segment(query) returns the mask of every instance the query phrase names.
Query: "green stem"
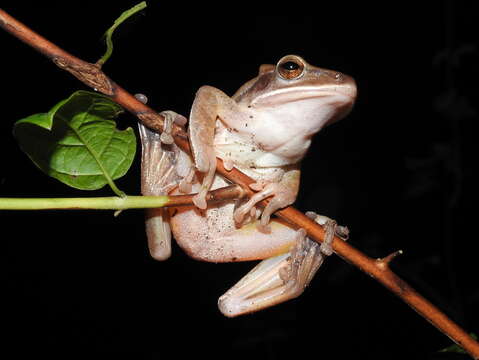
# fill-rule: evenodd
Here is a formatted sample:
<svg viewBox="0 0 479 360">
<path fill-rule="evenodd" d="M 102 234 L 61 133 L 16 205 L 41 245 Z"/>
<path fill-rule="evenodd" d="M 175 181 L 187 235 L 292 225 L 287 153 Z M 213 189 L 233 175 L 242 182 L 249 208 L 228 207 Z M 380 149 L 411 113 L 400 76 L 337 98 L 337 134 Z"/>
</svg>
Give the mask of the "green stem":
<svg viewBox="0 0 479 360">
<path fill-rule="evenodd" d="M 169 200 L 169 196 L 133 196 L 115 197 L 101 197 L 79 198 L 0 198 L 0 210 L 42 210 L 65 209 L 86 209 L 109 210 L 120 210 L 146 208 L 156 208 L 164 206 Z"/>
<path fill-rule="evenodd" d="M 130 9 L 122 13 L 119 18 L 115 20 L 113 25 L 107 30 L 105 34 L 105 38 L 107 49 L 104 55 L 98 60 L 96 64 L 100 67 L 108 60 L 112 53 L 113 49 L 112 35 L 115 29 L 124 21 L 131 16 L 145 8 L 147 6 L 145 0 Z"/>
</svg>

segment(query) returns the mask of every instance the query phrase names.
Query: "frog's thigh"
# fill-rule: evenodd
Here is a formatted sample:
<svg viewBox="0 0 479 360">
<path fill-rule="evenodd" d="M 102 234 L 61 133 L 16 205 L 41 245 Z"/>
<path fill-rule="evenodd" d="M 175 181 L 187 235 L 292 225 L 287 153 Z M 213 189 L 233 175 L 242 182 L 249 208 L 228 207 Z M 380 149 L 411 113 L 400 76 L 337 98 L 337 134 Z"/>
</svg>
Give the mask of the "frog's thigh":
<svg viewBox="0 0 479 360">
<path fill-rule="evenodd" d="M 252 223 L 236 229 L 233 223 L 221 224 L 223 226 L 211 226 L 214 216 L 210 214 L 208 218 L 199 216 L 189 216 L 187 221 L 178 221 L 178 214 L 173 218 L 172 227 L 175 238 L 182 249 L 190 256 L 199 260 L 211 262 L 231 262 L 264 259 L 287 253 L 296 241 L 296 231 L 289 227 L 275 220 L 271 221 L 271 232 L 267 234 L 257 231 L 257 223 Z"/>
</svg>

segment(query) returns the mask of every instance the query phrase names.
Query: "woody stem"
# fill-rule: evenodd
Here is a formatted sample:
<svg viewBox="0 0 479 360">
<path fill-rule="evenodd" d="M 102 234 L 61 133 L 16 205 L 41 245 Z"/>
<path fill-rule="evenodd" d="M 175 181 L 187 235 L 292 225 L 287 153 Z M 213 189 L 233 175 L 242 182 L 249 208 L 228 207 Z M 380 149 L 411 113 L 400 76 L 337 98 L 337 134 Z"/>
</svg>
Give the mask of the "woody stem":
<svg viewBox="0 0 479 360">
<path fill-rule="evenodd" d="M 97 65 L 86 62 L 70 54 L 36 33 L 0 9 L 0 26 L 5 30 L 51 59 L 57 66 L 69 72 L 87 85 L 106 95 L 132 113 L 146 126 L 158 132 L 163 130 L 163 117 L 149 107 L 142 103 L 106 76 Z M 479 344 L 473 339 L 459 326 L 390 270 L 388 264 L 391 259 L 386 258 L 378 260 L 369 257 L 339 238 L 335 236 L 332 246 L 336 254 L 377 280 L 437 328 L 466 350 L 474 358 L 479 360 Z M 319 243 L 323 242 L 325 233 L 323 228 L 293 207 L 288 207 L 275 213 L 297 228 L 304 228 L 310 237 Z M 217 158 L 217 172 L 232 182 L 240 185 L 248 196 L 254 194 L 248 185 L 255 182 L 250 178 L 236 169 L 229 171 L 225 169 L 221 160 Z M 176 143 L 180 148 L 189 153 L 189 146 L 187 136 L 182 128 L 175 125 L 172 131 Z"/>
</svg>

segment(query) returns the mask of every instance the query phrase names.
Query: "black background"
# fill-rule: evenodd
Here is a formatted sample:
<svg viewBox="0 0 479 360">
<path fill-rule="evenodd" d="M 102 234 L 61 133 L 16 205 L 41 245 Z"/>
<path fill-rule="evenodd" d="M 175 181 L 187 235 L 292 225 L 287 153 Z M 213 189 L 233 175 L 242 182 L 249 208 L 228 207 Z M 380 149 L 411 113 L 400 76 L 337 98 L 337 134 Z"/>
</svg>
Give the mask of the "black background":
<svg viewBox="0 0 479 360">
<path fill-rule="evenodd" d="M 314 65 L 343 71 L 358 80 L 359 100 L 350 116 L 318 134 L 303 165 L 302 188 L 296 206 L 303 211 L 315 210 L 351 227 L 351 244 L 373 257 L 381 257 L 401 248 L 405 252 L 392 266 L 398 274 L 467 330 L 479 332 L 479 288 L 477 277 L 475 186 L 477 101 L 476 12 L 466 3 L 442 0 L 427 8 L 418 8 L 417 3 L 389 2 L 351 7 L 342 2 L 309 5 L 301 2 L 269 5 L 280 15 L 262 15 L 255 5 L 234 2 L 202 3 L 198 10 L 185 3 L 164 5 L 151 1 L 145 12 L 123 25 L 115 36 L 115 52 L 103 69 L 115 81 L 132 93 L 143 92 L 157 110 L 172 109 L 187 115 L 196 90 L 207 83 L 230 94 L 255 75 L 260 63 L 274 63 L 285 54 L 298 53 Z M 214 264 L 192 261 L 175 244 L 173 257 L 165 263 L 154 262 L 147 253 L 142 211 L 130 210 L 115 218 L 111 212 L 89 211 L 1 212 L 0 273 L 2 299 L 1 316 L 3 351 L 13 350 L 16 358 L 29 351 L 65 358 L 88 357 L 102 353 L 102 358 L 140 358 L 155 359 L 189 355 L 213 358 L 331 358 L 404 359 L 443 358 L 436 351 L 451 344 L 448 339 L 370 277 L 333 255 L 300 298 L 256 314 L 233 319 L 224 318 L 216 308 L 216 299 L 248 271 L 252 263 Z M 15 120 L 46 110 L 84 85 L 18 40 L 0 30 L 2 164 L 0 172 L 0 197 L 63 197 L 112 195 L 108 188 L 91 193 L 74 190 L 40 173 L 20 150 L 10 132 Z M 87 61 L 96 61 L 104 51 L 101 36 L 120 13 L 137 2 L 133 1 L 101 2 L 38 2 L 2 1 L 2 8 L 61 47 Z M 139 194 L 139 159 L 127 175 L 116 182 L 127 194 Z M 128 114 L 121 116 L 119 127 L 135 126 L 135 118 Z"/>
</svg>

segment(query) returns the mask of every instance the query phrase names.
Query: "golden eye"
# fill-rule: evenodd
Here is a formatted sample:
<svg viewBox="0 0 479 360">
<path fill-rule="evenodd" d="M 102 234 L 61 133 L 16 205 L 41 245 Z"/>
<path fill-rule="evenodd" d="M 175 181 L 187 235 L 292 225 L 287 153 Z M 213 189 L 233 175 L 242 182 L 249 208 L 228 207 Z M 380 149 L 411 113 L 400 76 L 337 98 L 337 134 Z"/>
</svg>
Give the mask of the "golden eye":
<svg viewBox="0 0 479 360">
<path fill-rule="evenodd" d="M 304 63 L 296 57 L 291 57 L 287 56 L 279 61 L 277 67 L 277 71 L 281 77 L 287 80 L 295 79 L 300 77 L 303 73 L 304 69 Z"/>
</svg>

